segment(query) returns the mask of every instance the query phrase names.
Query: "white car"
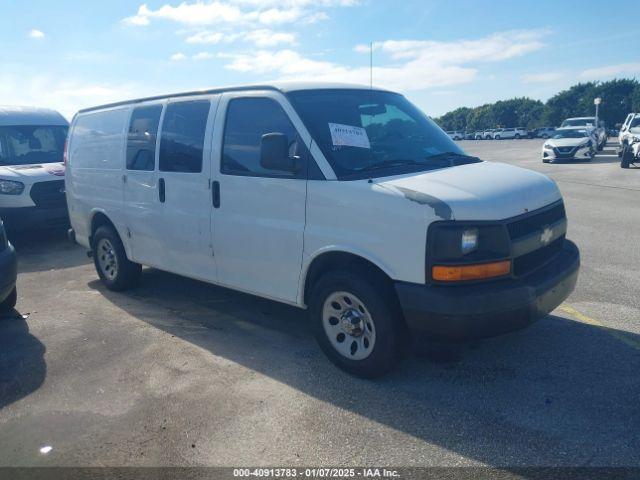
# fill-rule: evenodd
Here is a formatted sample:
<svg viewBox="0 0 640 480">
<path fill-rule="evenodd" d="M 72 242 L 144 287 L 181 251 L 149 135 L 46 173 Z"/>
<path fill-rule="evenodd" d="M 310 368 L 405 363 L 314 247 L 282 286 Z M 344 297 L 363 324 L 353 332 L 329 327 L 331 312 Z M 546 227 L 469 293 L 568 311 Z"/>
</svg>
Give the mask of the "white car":
<svg viewBox="0 0 640 480">
<path fill-rule="evenodd" d="M 582 127 L 564 127 L 556 130 L 552 137 L 544 142 L 542 149 L 542 162 L 547 163 L 557 160 L 577 160 L 590 161 L 595 154 L 596 146 L 596 141 L 592 136 L 590 131 Z"/>
<path fill-rule="evenodd" d="M 630 113 L 627 117 L 619 132 L 619 156 L 627 144 L 631 144 L 632 139 L 633 135 L 638 133 L 638 129 L 640 128 L 640 114 L 636 113 Z"/>
<path fill-rule="evenodd" d="M 602 150 L 606 144 L 607 140 L 607 132 L 603 121 L 598 121 L 596 125 L 596 117 L 572 117 L 574 118 L 569 118 L 563 121 L 560 128 L 573 127 L 579 127 L 586 128 L 596 138 L 596 150 Z"/>
<path fill-rule="evenodd" d="M 57 112 L 51 110 L 26 107 L 0 107 L 0 216 L 9 230 L 17 230 L 40 227 L 67 225 L 68 221 L 64 184 L 65 167 L 63 161 L 64 147 L 69 123 Z"/>
<path fill-rule="evenodd" d="M 465 137 L 465 133 L 460 131 L 446 131 L 447 135 L 454 140 L 463 140 Z"/>
<path fill-rule="evenodd" d="M 474 337 L 491 335 L 524 327 L 559 306 L 574 289 L 579 269 L 579 250 L 566 237 L 567 222 L 561 194 L 555 183 L 540 173 L 469 156 L 421 111 L 400 94 L 364 86 L 296 83 L 267 86 L 227 88 L 134 100 L 79 111 L 70 128 L 66 184 L 72 227 L 69 235 L 92 253 L 98 274 L 108 289 L 124 290 L 139 280 L 142 264 L 307 309 L 320 346 L 334 363 L 353 374 L 371 378 L 389 370 L 402 351 L 407 332 L 423 331 L 434 337 Z"/>
<path fill-rule="evenodd" d="M 624 142 L 626 142 L 621 154 L 621 168 L 628 168 L 632 164 L 640 163 L 640 127 L 633 127 Z"/>
<path fill-rule="evenodd" d="M 528 136 L 528 132 L 524 129 L 520 128 L 502 128 L 494 131 L 493 135 L 493 139 L 499 140 L 502 139 L 517 139 L 524 138 Z"/>
</svg>

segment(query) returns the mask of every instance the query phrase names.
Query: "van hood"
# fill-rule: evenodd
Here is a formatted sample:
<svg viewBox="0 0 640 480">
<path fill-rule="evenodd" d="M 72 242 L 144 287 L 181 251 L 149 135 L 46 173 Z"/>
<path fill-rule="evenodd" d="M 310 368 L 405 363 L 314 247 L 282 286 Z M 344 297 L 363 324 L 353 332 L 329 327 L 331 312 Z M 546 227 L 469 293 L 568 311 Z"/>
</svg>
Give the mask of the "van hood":
<svg viewBox="0 0 640 480">
<path fill-rule="evenodd" d="M 409 201 L 432 208 L 438 218 L 444 220 L 502 220 L 544 207 L 562 198 L 558 188 L 554 181 L 540 173 L 506 164 L 491 162 L 481 162 L 439 170 L 401 176 L 375 181 L 378 186 L 402 196 Z"/>
<path fill-rule="evenodd" d="M 37 164 L 6 166 L 0 166 L 0 178 L 20 180 L 23 181 L 52 180 L 56 177 L 64 177 L 65 173 L 65 165 L 61 162 L 54 162 L 56 163 Z"/>
</svg>

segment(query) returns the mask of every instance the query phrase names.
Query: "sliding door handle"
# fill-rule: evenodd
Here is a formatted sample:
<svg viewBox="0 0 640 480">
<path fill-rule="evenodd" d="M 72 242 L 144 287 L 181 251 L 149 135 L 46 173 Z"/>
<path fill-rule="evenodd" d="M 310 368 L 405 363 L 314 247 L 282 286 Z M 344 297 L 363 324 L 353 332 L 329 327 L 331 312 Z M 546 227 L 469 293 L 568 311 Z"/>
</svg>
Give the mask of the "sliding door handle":
<svg viewBox="0 0 640 480">
<path fill-rule="evenodd" d="M 213 207 L 217 209 L 218 208 L 220 207 L 220 184 L 217 180 L 212 183 L 212 201 Z"/>
<path fill-rule="evenodd" d="M 159 200 L 161 203 L 165 203 L 166 197 L 166 191 L 165 182 L 164 178 L 160 178 L 159 181 L 158 186 Z"/>
</svg>

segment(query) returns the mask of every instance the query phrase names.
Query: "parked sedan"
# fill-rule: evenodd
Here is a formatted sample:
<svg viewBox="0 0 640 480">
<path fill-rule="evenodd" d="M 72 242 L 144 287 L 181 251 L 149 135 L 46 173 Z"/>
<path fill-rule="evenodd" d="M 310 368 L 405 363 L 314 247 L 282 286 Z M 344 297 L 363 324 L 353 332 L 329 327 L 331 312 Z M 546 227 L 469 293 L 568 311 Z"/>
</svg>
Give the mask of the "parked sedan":
<svg viewBox="0 0 640 480">
<path fill-rule="evenodd" d="M 595 154 L 597 142 L 588 129 L 577 127 L 569 127 L 557 129 L 553 137 L 545 142 L 542 148 L 542 159 L 543 163 L 548 163 L 555 160 L 579 160 L 590 161 Z"/>
<path fill-rule="evenodd" d="M 17 275 L 17 262 L 14 248 L 10 243 L 5 232 L 2 220 L 0 220 L 0 313 L 12 310 L 15 306 L 17 299 L 16 281 Z"/>
</svg>

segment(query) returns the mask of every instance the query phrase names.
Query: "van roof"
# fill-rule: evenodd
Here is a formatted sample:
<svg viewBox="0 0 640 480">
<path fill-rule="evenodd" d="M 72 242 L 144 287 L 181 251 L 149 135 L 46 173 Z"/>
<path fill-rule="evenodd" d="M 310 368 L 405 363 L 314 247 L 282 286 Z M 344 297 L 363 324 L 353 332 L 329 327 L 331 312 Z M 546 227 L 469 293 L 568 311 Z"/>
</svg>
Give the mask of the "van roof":
<svg viewBox="0 0 640 480">
<path fill-rule="evenodd" d="M 92 107 L 82 109 L 77 113 L 83 113 L 108 108 L 149 101 L 190 96 L 221 93 L 236 91 L 269 90 L 285 93 L 304 90 L 333 89 L 363 89 L 370 90 L 370 86 L 358 84 L 319 82 L 277 82 L 279 83 L 261 84 L 253 84 L 223 87 L 216 87 L 207 89 L 167 94 L 133 99 Z M 373 87 L 377 91 L 387 91 L 389 90 Z"/>
<path fill-rule="evenodd" d="M 0 106 L 0 126 L 33 125 L 43 125 L 54 126 L 52 125 L 68 126 L 68 122 L 61 114 L 54 110 L 42 108 L 19 106 Z"/>
</svg>

